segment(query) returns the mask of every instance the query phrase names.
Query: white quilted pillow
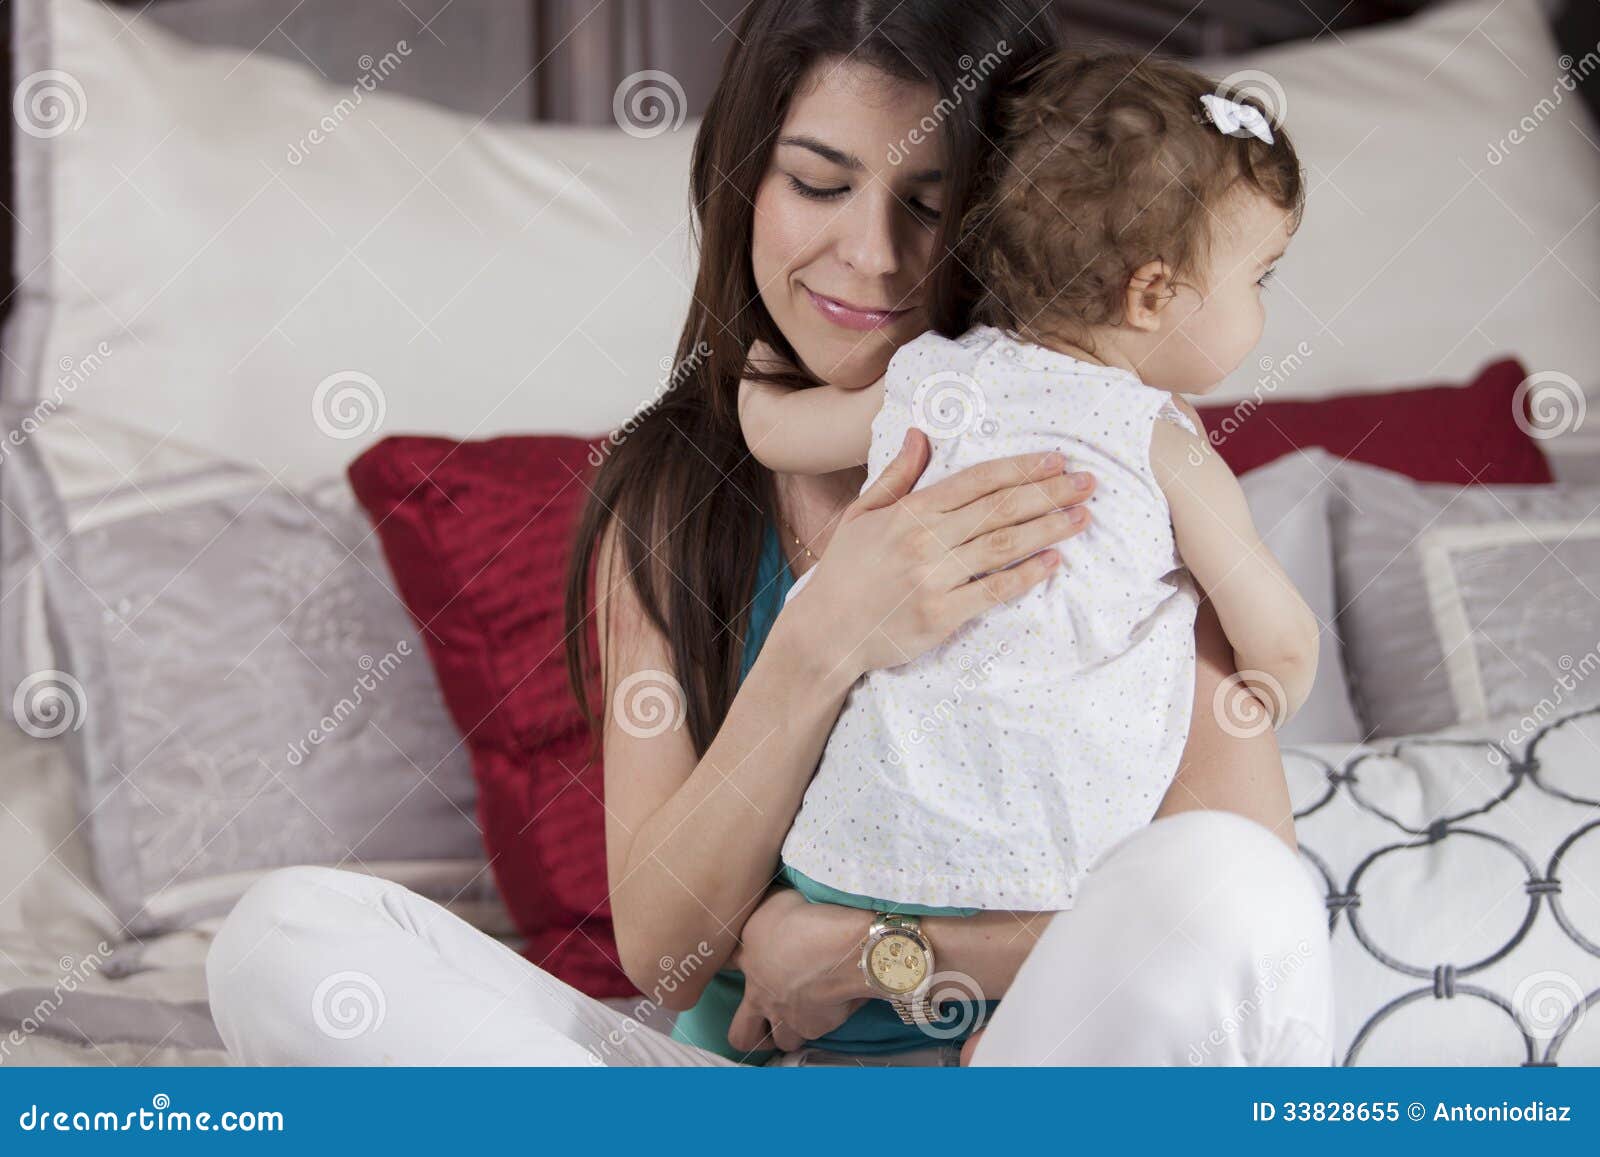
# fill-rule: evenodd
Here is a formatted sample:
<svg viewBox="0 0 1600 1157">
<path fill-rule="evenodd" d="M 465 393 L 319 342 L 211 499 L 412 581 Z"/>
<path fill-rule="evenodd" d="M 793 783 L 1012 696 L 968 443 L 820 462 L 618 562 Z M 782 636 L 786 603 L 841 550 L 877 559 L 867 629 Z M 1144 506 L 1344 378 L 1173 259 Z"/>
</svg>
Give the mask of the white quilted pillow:
<svg viewBox="0 0 1600 1157">
<path fill-rule="evenodd" d="M 1547 703 L 1487 723 L 1370 746 L 1311 746 L 1286 750 L 1285 759 L 1303 862 L 1328 897 L 1332 926 L 1338 1063 L 1364 1065 L 1600 1065 L 1600 1016 L 1590 1007 L 1600 989 L 1600 794 L 1594 773 L 1594 752 L 1600 748 L 1600 708 L 1567 713 Z"/>
</svg>

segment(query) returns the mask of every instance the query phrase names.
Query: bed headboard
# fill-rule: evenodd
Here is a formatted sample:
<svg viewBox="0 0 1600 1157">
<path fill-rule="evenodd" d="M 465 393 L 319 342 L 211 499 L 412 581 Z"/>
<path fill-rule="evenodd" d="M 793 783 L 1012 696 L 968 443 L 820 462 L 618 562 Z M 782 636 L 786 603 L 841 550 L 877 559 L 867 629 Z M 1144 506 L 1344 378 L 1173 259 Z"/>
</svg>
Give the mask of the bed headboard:
<svg viewBox="0 0 1600 1157">
<path fill-rule="evenodd" d="M 684 87 L 689 115 L 699 114 L 712 90 L 735 23 L 749 0 L 499 0 L 198 0 L 111 0 L 126 13 L 133 36 L 140 21 L 152 21 L 199 42 L 233 46 L 302 62 L 333 82 L 350 82 L 360 76 L 363 56 L 406 39 L 412 48 L 406 68 L 386 84 L 391 90 L 492 119 L 604 124 L 612 118 L 612 96 L 621 78 L 647 67 L 669 71 Z M 1180 56 L 1231 53 L 1289 40 L 1334 36 L 1353 28 L 1403 17 L 1428 4 L 1425 0 L 1054 0 L 1073 38 L 1116 41 Z M 0 320 L 9 312 L 15 288 L 12 144 L 15 120 L 8 114 L 0 125 L 5 168 L 0 236 L 6 280 Z M 1562 39 L 1580 57 L 1600 44 L 1600 5 L 1549 0 Z M 8 94 L 19 80 L 12 73 L 13 0 L 1 0 L 0 39 Z M 1589 85 L 1582 93 L 1600 115 L 1600 85 Z"/>
</svg>

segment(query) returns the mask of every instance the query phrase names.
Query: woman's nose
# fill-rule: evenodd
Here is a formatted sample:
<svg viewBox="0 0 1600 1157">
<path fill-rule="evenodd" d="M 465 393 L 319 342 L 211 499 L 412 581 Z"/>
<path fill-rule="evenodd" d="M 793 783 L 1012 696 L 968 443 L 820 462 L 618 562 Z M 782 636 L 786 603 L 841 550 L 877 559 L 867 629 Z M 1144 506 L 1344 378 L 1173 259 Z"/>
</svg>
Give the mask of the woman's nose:
<svg viewBox="0 0 1600 1157">
<path fill-rule="evenodd" d="M 899 207 L 887 190 L 877 189 L 870 195 L 856 197 L 842 221 L 843 233 L 837 249 L 840 259 L 854 271 L 866 276 L 883 276 L 897 272 L 901 261 L 899 240 L 897 236 L 896 219 Z"/>
</svg>

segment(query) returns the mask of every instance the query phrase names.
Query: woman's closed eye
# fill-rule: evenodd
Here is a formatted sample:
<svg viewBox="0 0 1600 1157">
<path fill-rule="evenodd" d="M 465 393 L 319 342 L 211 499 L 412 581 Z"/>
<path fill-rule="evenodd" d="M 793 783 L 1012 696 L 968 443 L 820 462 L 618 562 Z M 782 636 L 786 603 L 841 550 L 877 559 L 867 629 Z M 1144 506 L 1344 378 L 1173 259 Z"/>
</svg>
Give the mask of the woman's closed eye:
<svg viewBox="0 0 1600 1157">
<path fill-rule="evenodd" d="M 808 199 L 823 201 L 827 201 L 836 199 L 849 191 L 849 186 L 827 187 L 820 187 L 809 184 L 791 174 L 787 178 L 795 192 Z"/>
<path fill-rule="evenodd" d="M 1257 285 L 1265 289 L 1276 273 L 1275 268 L 1269 268 L 1257 279 Z"/>
<path fill-rule="evenodd" d="M 788 180 L 791 187 L 795 192 L 806 199 L 825 202 L 836 200 L 850 191 L 850 185 L 832 186 L 820 186 L 809 184 L 793 174 L 788 174 Z M 942 214 L 940 210 L 923 202 L 918 198 L 900 201 L 915 215 L 928 223 L 936 223 Z"/>
</svg>

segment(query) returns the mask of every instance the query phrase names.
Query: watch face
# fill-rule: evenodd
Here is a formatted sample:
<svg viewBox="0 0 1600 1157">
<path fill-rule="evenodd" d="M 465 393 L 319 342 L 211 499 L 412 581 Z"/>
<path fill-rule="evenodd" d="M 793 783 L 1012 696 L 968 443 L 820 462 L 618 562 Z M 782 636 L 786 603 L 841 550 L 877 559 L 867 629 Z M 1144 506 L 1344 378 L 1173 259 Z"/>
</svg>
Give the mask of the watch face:
<svg viewBox="0 0 1600 1157">
<path fill-rule="evenodd" d="M 891 933 L 878 940 L 870 950 L 869 963 L 873 977 L 883 989 L 896 995 L 913 991 L 926 976 L 926 957 L 920 945 L 910 937 L 900 933 Z"/>
</svg>

